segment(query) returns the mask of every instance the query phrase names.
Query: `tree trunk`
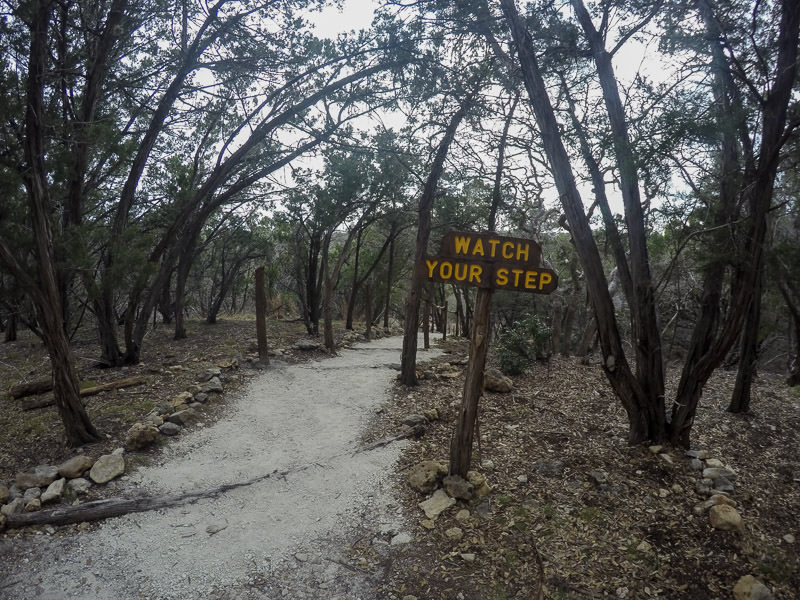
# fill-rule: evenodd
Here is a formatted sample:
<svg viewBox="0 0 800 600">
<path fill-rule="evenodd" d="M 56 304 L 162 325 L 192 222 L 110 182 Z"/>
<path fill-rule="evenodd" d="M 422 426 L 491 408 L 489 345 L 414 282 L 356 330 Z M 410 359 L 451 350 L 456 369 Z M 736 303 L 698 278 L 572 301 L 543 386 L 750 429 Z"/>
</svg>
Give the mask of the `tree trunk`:
<svg viewBox="0 0 800 600">
<path fill-rule="evenodd" d="M 585 272 L 588 291 L 595 315 L 603 354 L 603 369 L 627 413 L 629 425 L 629 443 L 634 444 L 648 440 L 661 441 L 665 436 L 663 402 L 663 394 L 657 397 L 648 396 L 631 371 L 624 353 L 613 306 L 599 253 L 572 173 L 569 157 L 564 147 L 559 126 L 537 61 L 532 38 L 520 18 L 513 0 L 501 0 L 502 8 L 511 31 L 521 68 L 521 73 L 541 134 L 543 144 L 577 251 Z"/>
<path fill-rule="evenodd" d="M 418 228 L 411 281 L 405 303 L 404 320 L 404 335 L 401 362 L 400 383 L 409 386 L 417 385 L 416 367 L 417 334 L 419 314 L 420 293 L 424 278 L 424 258 L 427 252 L 428 241 L 430 236 L 432 209 L 436 190 L 444 168 L 444 163 L 458 127 L 473 102 L 477 89 L 469 93 L 451 119 L 439 145 L 420 199 L 418 209 Z"/>
<path fill-rule="evenodd" d="M 265 275 L 263 266 L 259 266 L 255 272 L 256 287 L 255 293 L 256 326 L 259 361 L 265 365 L 269 365 L 268 345 L 267 340 L 266 321 L 267 301 L 265 287 Z"/>
<path fill-rule="evenodd" d="M 389 254 L 388 258 L 386 282 L 385 299 L 383 321 L 383 327 L 385 332 L 389 332 L 389 317 L 391 305 L 391 295 L 393 279 L 394 259 L 394 254 L 395 240 L 392 236 L 389 247 Z"/>
<path fill-rule="evenodd" d="M 351 286 L 351 292 L 349 298 L 346 318 L 345 329 L 349 330 L 353 330 L 353 321 L 356 296 L 359 285 L 358 275 L 361 244 L 363 230 L 359 229 L 356 240 L 353 274 Z"/>
<path fill-rule="evenodd" d="M 365 337 L 367 341 L 371 340 L 372 334 L 372 321 L 373 317 L 372 304 L 372 284 L 368 282 L 364 284 L 365 320 Z"/>
<path fill-rule="evenodd" d="M 759 341 L 758 339 L 762 297 L 763 271 L 759 271 L 753 293 L 750 309 L 746 319 L 741 341 L 740 352 L 740 357 L 735 388 L 727 411 L 734 413 L 749 413 L 752 384 L 757 370 Z"/>
<path fill-rule="evenodd" d="M 13 342 L 17 340 L 17 329 L 18 321 L 16 313 L 12 311 L 9 314 L 6 324 L 4 335 L 4 342 L 7 343 Z"/>
</svg>

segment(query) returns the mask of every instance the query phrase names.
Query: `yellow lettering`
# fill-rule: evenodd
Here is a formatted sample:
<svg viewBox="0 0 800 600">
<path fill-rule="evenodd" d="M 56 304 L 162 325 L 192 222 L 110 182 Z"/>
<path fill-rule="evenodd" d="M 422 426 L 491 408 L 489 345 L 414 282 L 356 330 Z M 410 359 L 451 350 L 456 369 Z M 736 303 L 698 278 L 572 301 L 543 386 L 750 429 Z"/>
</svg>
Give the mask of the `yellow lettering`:
<svg viewBox="0 0 800 600">
<path fill-rule="evenodd" d="M 524 271 L 520 269 L 512 269 L 511 272 L 515 275 L 514 280 L 514 287 L 518 287 L 519 285 L 520 276 Z"/>
<path fill-rule="evenodd" d="M 525 277 L 525 285 L 524 283 L 526 289 L 536 289 L 536 281 L 538 273 L 537 271 L 527 271 Z"/>
<path fill-rule="evenodd" d="M 438 264 L 438 260 L 431 261 L 430 259 L 426 259 L 426 263 L 428 270 L 428 277 L 431 278 L 433 277 L 433 273 L 436 266 Z"/>
<path fill-rule="evenodd" d="M 482 240 L 478 237 L 475 242 L 472 250 L 472 254 L 475 255 L 481 254 L 479 255 L 484 256 L 484 252 Z"/>
<path fill-rule="evenodd" d="M 467 277 L 467 271 L 468 271 L 466 263 L 456 263 L 454 269 L 455 279 L 459 281 L 464 281 Z"/>
<path fill-rule="evenodd" d="M 475 264 L 471 264 L 469 270 L 469 282 L 472 283 L 472 282 L 480 284 L 481 280 L 482 269 L 481 265 Z"/>
<path fill-rule="evenodd" d="M 507 241 L 502 244 L 502 256 L 507 259 L 511 259 L 514 255 L 513 250 L 514 246 L 513 242 Z"/>
<path fill-rule="evenodd" d="M 497 239 L 489 239 L 488 241 L 491 247 L 491 248 L 490 256 L 495 258 L 496 250 L 497 245 L 501 242 Z"/>
<path fill-rule="evenodd" d="M 439 268 L 439 272 L 442 279 L 448 279 L 452 277 L 453 271 L 453 264 L 447 261 L 443 261 Z"/>
<path fill-rule="evenodd" d="M 523 258 L 527 261 L 529 257 L 529 244 L 517 244 L 517 248 L 516 257 L 517 260 L 521 260 Z"/>
<path fill-rule="evenodd" d="M 499 268 L 496 272 L 496 282 L 498 286 L 503 286 L 508 284 L 508 269 L 504 268 Z"/>
<path fill-rule="evenodd" d="M 539 286 L 538 286 L 540 290 L 546 285 L 552 282 L 552 275 L 548 273 L 544 272 L 540 274 L 539 282 Z"/>
<path fill-rule="evenodd" d="M 467 254 L 469 250 L 470 238 L 465 236 L 455 236 L 454 240 L 455 244 L 455 250 L 456 254 Z"/>
</svg>

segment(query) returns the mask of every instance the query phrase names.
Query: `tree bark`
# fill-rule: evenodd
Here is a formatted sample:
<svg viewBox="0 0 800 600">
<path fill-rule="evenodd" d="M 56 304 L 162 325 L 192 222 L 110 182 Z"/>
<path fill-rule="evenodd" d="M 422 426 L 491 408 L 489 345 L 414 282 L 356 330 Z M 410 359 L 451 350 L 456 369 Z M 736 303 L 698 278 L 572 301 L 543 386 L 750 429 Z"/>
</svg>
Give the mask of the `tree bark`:
<svg viewBox="0 0 800 600">
<path fill-rule="evenodd" d="M 473 102 L 477 89 L 467 95 L 456 112 L 452 116 L 438 147 L 418 205 L 418 229 L 410 287 L 405 302 L 403 350 L 402 348 L 400 381 L 403 385 L 412 386 L 417 385 L 416 366 L 417 336 L 419 313 L 420 294 L 424 278 L 424 261 L 430 235 L 433 203 L 439 180 L 444 170 L 444 164 L 457 129 Z"/>
<path fill-rule="evenodd" d="M 265 286 L 265 272 L 263 266 L 259 266 L 255 272 L 255 296 L 256 326 L 259 361 L 265 365 L 269 365 L 268 345 L 267 341 L 266 320 L 267 302 Z"/>
</svg>

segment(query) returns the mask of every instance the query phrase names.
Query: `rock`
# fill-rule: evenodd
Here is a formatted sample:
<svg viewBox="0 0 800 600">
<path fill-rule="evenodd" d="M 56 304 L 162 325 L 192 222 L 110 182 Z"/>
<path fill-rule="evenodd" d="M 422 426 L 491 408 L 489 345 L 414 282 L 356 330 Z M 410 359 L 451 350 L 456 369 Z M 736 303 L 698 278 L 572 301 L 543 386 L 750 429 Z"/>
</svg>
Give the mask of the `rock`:
<svg viewBox="0 0 800 600">
<path fill-rule="evenodd" d="M 560 477 L 563 473 L 565 469 L 565 465 L 563 461 L 556 459 L 540 459 L 534 463 L 533 468 L 541 475 L 547 477 Z"/>
<path fill-rule="evenodd" d="M 481 466 L 488 471 L 489 471 L 493 470 L 495 466 L 492 460 L 486 460 L 481 462 Z"/>
<path fill-rule="evenodd" d="M 33 499 L 37 499 L 41 497 L 41 489 L 37 487 L 31 487 L 33 488 L 26 489 L 23 495 L 23 501 L 27 503 L 28 502 Z"/>
<path fill-rule="evenodd" d="M 461 553 L 460 555 L 462 559 L 466 562 L 474 562 L 477 556 L 473 553 Z"/>
<path fill-rule="evenodd" d="M 170 422 L 166 422 L 157 428 L 162 435 L 173 436 L 179 433 L 181 429 L 180 425 Z"/>
<path fill-rule="evenodd" d="M 716 479 L 715 478 L 713 486 L 714 490 L 719 492 L 732 493 L 734 490 L 734 486 L 732 482 L 728 478 L 724 477 L 720 477 Z"/>
<path fill-rule="evenodd" d="M 474 491 L 474 486 L 460 476 L 456 475 L 448 475 L 443 480 L 443 486 L 447 493 L 449 495 L 454 498 L 469 501 L 475 496 Z"/>
<path fill-rule="evenodd" d="M 704 467 L 703 462 L 699 459 L 693 458 L 689 460 L 689 465 L 692 470 L 699 471 L 703 469 Z"/>
<path fill-rule="evenodd" d="M 401 532 L 391 538 L 390 546 L 395 546 L 404 545 L 412 542 L 413 538 L 411 534 L 407 532 Z"/>
<path fill-rule="evenodd" d="M 199 382 L 206 382 L 210 380 L 215 377 L 220 377 L 222 373 L 221 368 L 217 367 L 213 367 L 204 371 L 199 377 Z M 257 346 L 256 349 L 257 352 Z"/>
<path fill-rule="evenodd" d="M 26 503 L 24 507 L 24 512 L 33 512 L 41 510 L 42 503 L 40 498 L 33 498 Z"/>
<path fill-rule="evenodd" d="M 527 475 L 522 474 L 524 475 L 518 475 L 516 479 L 518 483 L 522 484 L 526 484 L 528 483 L 528 479 Z"/>
<path fill-rule="evenodd" d="M 67 482 L 67 487 L 73 494 L 78 495 L 82 495 L 87 493 L 91 487 L 91 482 L 84 478 L 75 478 Z"/>
<path fill-rule="evenodd" d="M 704 478 L 697 481 L 696 488 L 697 493 L 703 495 L 707 495 L 711 493 L 713 482 L 713 480 Z"/>
<path fill-rule="evenodd" d="M 194 395 L 194 400 L 199 403 L 205 403 L 208 401 L 209 397 L 210 396 L 206 393 L 201 391 Z"/>
<path fill-rule="evenodd" d="M 41 465 L 34 468 L 33 472 L 22 472 L 17 474 L 15 482 L 18 487 L 22 489 L 26 489 L 36 487 L 45 487 L 58 478 L 59 467 L 47 465 Z"/>
<path fill-rule="evenodd" d="M 707 500 L 702 504 L 704 510 L 708 510 L 713 506 L 720 505 L 724 504 L 733 507 L 737 507 L 737 502 L 727 496 L 720 494 L 714 494 Z"/>
<path fill-rule="evenodd" d="M 0 484 L 0 505 L 4 504 L 9 500 L 10 496 L 10 492 L 7 486 Z"/>
<path fill-rule="evenodd" d="M 0 509 L 0 514 L 8 516 L 22 512 L 26 504 L 24 500 L 20 497 L 14 499 L 7 504 L 3 505 Z"/>
<path fill-rule="evenodd" d="M 90 479 L 96 483 L 101 484 L 106 483 L 124 473 L 125 469 L 125 461 L 123 456 L 119 454 L 112 454 L 99 457 L 92 467 L 89 473 Z"/>
<path fill-rule="evenodd" d="M 193 398 L 193 394 L 187 391 L 185 391 L 180 393 L 174 397 L 170 401 L 170 405 L 175 409 L 187 405 Z"/>
<path fill-rule="evenodd" d="M 653 454 L 659 454 L 663 448 L 663 446 L 661 445 L 652 445 L 648 447 L 648 450 Z"/>
<path fill-rule="evenodd" d="M 219 377 L 213 377 L 207 382 L 202 386 L 202 393 L 222 393 L 224 389 L 223 385 Z"/>
<path fill-rule="evenodd" d="M 74 479 L 82 476 L 84 472 L 91 468 L 95 461 L 91 457 L 84 455 L 77 455 L 61 464 L 58 468 L 58 475 L 67 479 Z"/>
<path fill-rule="evenodd" d="M 788 544 L 794 544 L 796 540 L 794 535 L 790 534 L 785 534 L 782 539 Z"/>
<path fill-rule="evenodd" d="M 708 458 L 706 461 L 706 467 L 713 468 L 725 468 L 725 466 L 719 459 L 713 458 Z"/>
<path fill-rule="evenodd" d="M 486 372 L 484 380 L 484 389 L 488 391 L 499 393 L 510 393 L 513 388 L 513 383 L 510 378 L 495 370 L 491 370 Z"/>
<path fill-rule="evenodd" d="M 148 425 L 151 425 L 157 428 L 164 423 L 163 417 L 155 413 L 151 413 L 145 417 L 143 422 Z"/>
<path fill-rule="evenodd" d="M 424 424 L 428 423 L 428 419 L 425 416 L 417 414 L 410 414 L 403 418 L 402 423 L 409 426 L 412 426 L 420 424 Z"/>
<path fill-rule="evenodd" d="M 595 484 L 600 485 L 605 484 L 608 480 L 608 475 L 604 471 L 600 470 L 593 470 L 589 472 L 589 477 Z"/>
<path fill-rule="evenodd" d="M 309 558 L 308 554 L 302 553 L 296 553 L 295 555 L 295 559 L 299 562 L 307 562 Z"/>
<path fill-rule="evenodd" d="M 733 594 L 735 600 L 771 600 L 773 595 L 769 588 L 751 575 L 746 575 L 741 577 L 734 587 Z"/>
<path fill-rule="evenodd" d="M 652 550 L 652 545 L 646 541 L 644 540 L 638 544 L 636 548 L 637 551 L 645 553 L 650 553 Z"/>
<path fill-rule="evenodd" d="M 703 478 L 710 479 L 714 480 L 719 478 L 724 477 L 731 480 L 736 478 L 736 473 L 729 469 L 714 467 L 709 468 L 704 468 L 702 474 Z"/>
<path fill-rule="evenodd" d="M 311 340 L 298 340 L 294 345 L 295 349 L 303 351 L 312 351 L 321 349 L 321 345 L 317 341 Z"/>
<path fill-rule="evenodd" d="M 431 422 L 436 421 L 439 419 L 439 414 L 438 410 L 434 408 L 434 409 L 427 410 L 423 413 L 426 419 Z"/>
<path fill-rule="evenodd" d="M 423 493 L 428 493 L 436 489 L 441 478 L 447 474 L 447 468 L 435 461 L 422 461 L 410 469 L 408 474 L 407 481 L 412 488 Z"/>
<path fill-rule="evenodd" d="M 662 453 L 658 455 L 660 456 L 659 457 L 667 463 L 669 464 L 673 464 L 674 462 L 672 456 L 666 453 Z"/>
<path fill-rule="evenodd" d="M 463 509 L 457 512 L 454 519 L 460 523 L 464 523 L 469 521 L 471 515 L 469 510 Z"/>
<path fill-rule="evenodd" d="M 421 526 L 427 529 L 431 530 L 435 529 L 435 523 L 433 520 L 429 519 L 425 519 L 420 522 Z"/>
<path fill-rule="evenodd" d="M 684 490 L 682 486 L 676 483 L 671 486 L 671 491 L 674 493 L 679 494 L 683 493 Z"/>
<path fill-rule="evenodd" d="M 448 539 L 455 541 L 459 541 L 463 538 L 464 534 L 462 529 L 458 527 L 453 527 L 446 530 L 445 534 Z"/>
<path fill-rule="evenodd" d="M 153 444 L 158 439 L 159 431 L 157 427 L 151 424 L 137 422 L 127 432 L 124 442 L 124 446 L 129 450 L 141 450 Z"/>
<path fill-rule="evenodd" d="M 481 474 L 476 471 L 467 471 L 467 481 L 472 484 L 475 496 L 479 498 L 485 497 L 491 492 L 491 488 L 488 484 L 486 478 Z"/>
<path fill-rule="evenodd" d="M 709 455 L 708 451 L 704 450 L 688 450 L 685 455 L 691 458 L 701 459 L 707 459 Z"/>
<path fill-rule="evenodd" d="M 710 522 L 713 528 L 725 531 L 730 531 L 734 530 L 741 531 L 744 529 L 743 521 L 736 509 L 726 504 L 720 504 L 711 507 L 709 512 Z"/>
<path fill-rule="evenodd" d="M 7 516 L 4 514 L 0 513 L 0 533 L 4 531 L 6 527 L 7 520 Z"/>
<path fill-rule="evenodd" d="M 168 416 L 166 420 L 168 422 L 183 426 L 195 421 L 197 419 L 198 415 L 197 411 L 191 408 L 186 408 L 186 409 L 176 412 Z"/>
<path fill-rule="evenodd" d="M 52 482 L 41 496 L 41 501 L 43 505 L 55 501 L 60 500 L 63 495 L 66 483 L 65 477 Z"/>
<path fill-rule="evenodd" d="M 440 514 L 451 507 L 456 503 L 456 500 L 448 495 L 444 490 L 439 489 L 426 501 L 419 503 L 420 508 L 422 508 L 427 518 L 435 521 Z"/>
</svg>

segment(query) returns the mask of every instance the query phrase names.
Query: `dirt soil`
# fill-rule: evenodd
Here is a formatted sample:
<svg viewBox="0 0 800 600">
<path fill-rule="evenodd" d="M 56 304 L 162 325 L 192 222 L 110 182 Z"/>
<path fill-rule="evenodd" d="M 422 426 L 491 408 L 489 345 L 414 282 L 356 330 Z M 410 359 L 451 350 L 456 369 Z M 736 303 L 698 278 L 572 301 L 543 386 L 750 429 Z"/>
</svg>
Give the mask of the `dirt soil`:
<svg viewBox="0 0 800 600">
<path fill-rule="evenodd" d="M 409 468 L 423 459 L 448 463 L 448 446 L 460 400 L 468 345 L 460 339 L 438 344 L 444 354 L 423 367 L 425 375 L 416 389 L 390 383 L 400 353 L 359 371 L 359 377 L 390 387 L 389 399 L 378 392 L 357 393 L 348 401 L 340 446 L 320 449 L 329 456 L 291 464 L 317 473 L 323 484 L 300 491 L 294 500 L 314 498 L 305 510 L 323 523 L 308 536 L 291 539 L 270 538 L 257 549 L 216 542 L 245 527 L 237 512 L 250 496 L 233 496 L 225 504 L 194 519 L 179 511 L 164 524 L 181 548 L 197 543 L 211 556 L 223 555 L 230 563 L 230 572 L 190 581 L 171 553 L 140 558 L 162 563 L 165 576 L 151 585 L 136 576 L 136 561 L 125 562 L 118 547 L 96 554 L 132 569 L 111 568 L 116 577 L 138 583 L 127 598 L 245 598 L 484 599 L 531 598 L 541 580 L 546 598 L 646 598 L 687 599 L 730 598 L 738 578 L 751 573 L 770 587 L 776 599 L 800 598 L 800 565 L 797 558 L 800 533 L 800 396 L 775 377 L 758 378 L 750 415 L 738 416 L 724 412 L 736 374 L 721 371 L 709 384 L 694 427 L 693 448 L 705 450 L 738 473 L 732 495 L 746 524 L 742 533 L 713 530 L 706 513 L 695 514 L 695 505 L 707 497 L 695 491 L 698 477 L 681 450 L 627 446 L 625 416 L 597 366 L 582 364 L 574 358 L 555 357 L 514 379 L 511 394 L 488 393 L 483 397 L 473 468 L 485 476 L 493 491 L 488 497 L 451 508 L 430 525 L 418 505 L 426 497 L 405 484 Z M 162 491 L 173 474 L 181 482 L 181 464 L 206 464 L 216 453 L 247 454 L 206 443 L 214 427 L 225 427 L 231 444 L 253 433 L 236 408 L 265 374 L 246 367 L 253 322 L 229 321 L 213 326 L 192 324 L 189 339 L 174 343 L 167 328 L 158 329 L 148 338 L 144 363 L 121 372 L 93 369 L 91 339 L 74 346 L 85 386 L 143 373 L 148 384 L 89 398 L 86 408 L 108 441 L 83 449 L 94 456 L 117 448 L 130 425 L 192 383 L 198 371 L 217 364 L 239 364 L 227 370 L 226 394 L 209 408 L 194 431 L 145 452 L 127 454 L 133 473 L 99 490 L 99 496 Z M 68 597 L 31 585 L 39 570 L 23 583 L 15 566 L 61 554 L 50 576 L 82 566 L 84 590 L 104 577 L 97 563 L 86 564 L 87 545 L 100 530 L 126 535 L 153 518 L 139 515 L 97 525 L 45 526 L 5 532 L 0 537 L 0 598 Z M 21 411 L 20 401 L 0 400 L 0 482 L 10 482 L 17 472 L 40 464 L 57 464 L 75 453 L 63 447 L 63 436 L 53 407 Z M 405 431 L 404 418 L 436 408 L 440 418 L 427 424 L 422 438 L 364 452 L 388 478 L 350 474 L 351 485 L 339 488 L 323 476 L 333 465 L 331 453 L 356 452 L 372 442 Z M 34 338 L 0 346 L 0 381 L 3 388 L 46 375 L 47 362 Z M 287 351 L 281 359 L 288 367 L 303 367 L 301 380 L 314 372 L 330 383 L 337 368 L 324 352 Z M 297 323 L 274 323 L 271 347 L 287 349 L 304 334 Z M 230 476 L 237 480 L 275 468 L 269 461 L 255 461 L 240 469 L 237 457 Z M 292 430 L 290 411 L 269 427 Z M 325 495 L 329 486 L 346 495 L 344 506 Z M 389 545 L 397 534 L 407 534 L 410 543 Z M 284 509 L 271 504 L 261 509 L 274 516 Z M 275 383 L 269 391 L 278 398 L 286 391 Z M 267 426 L 255 418 L 252 429 L 264 433 Z M 19 595 L 19 589 L 42 591 L 34 596 Z"/>
</svg>

